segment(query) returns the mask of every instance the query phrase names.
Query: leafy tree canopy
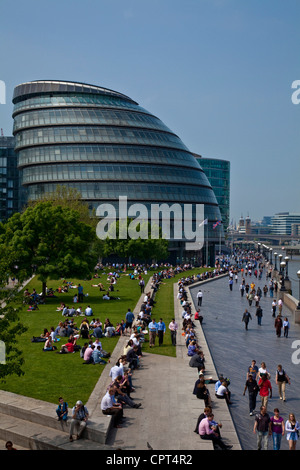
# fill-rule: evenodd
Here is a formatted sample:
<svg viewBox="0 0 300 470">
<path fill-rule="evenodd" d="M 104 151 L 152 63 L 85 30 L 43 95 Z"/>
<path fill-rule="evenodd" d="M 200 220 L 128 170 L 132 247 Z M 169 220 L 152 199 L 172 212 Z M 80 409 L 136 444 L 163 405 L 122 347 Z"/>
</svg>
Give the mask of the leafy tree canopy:
<svg viewBox="0 0 300 470">
<path fill-rule="evenodd" d="M 41 202 L 29 207 L 22 213 L 16 213 L 4 224 L 0 224 L 0 274 L 14 276 L 21 282 L 36 274 L 43 283 L 44 288 L 48 278 L 53 279 L 72 277 L 83 278 L 88 275 L 97 261 L 97 239 L 95 230 L 92 226 L 80 221 L 80 214 L 76 211 L 67 207 L 56 205 L 50 202 Z"/>
</svg>

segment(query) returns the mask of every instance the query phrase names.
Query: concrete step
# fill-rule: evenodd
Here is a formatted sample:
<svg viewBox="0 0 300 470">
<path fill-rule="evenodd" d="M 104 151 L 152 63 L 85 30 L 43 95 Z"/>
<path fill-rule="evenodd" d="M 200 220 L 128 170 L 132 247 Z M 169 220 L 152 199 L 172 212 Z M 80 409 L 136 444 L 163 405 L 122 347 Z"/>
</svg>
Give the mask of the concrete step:
<svg viewBox="0 0 300 470">
<path fill-rule="evenodd" d="M 47 426 L 31 422 L 6 414 L 0 413 L 0 439 L 3 441 L 11 440 L 15 446 L 33 450 L 110 450 L 113 448 L 85 438 L 83 438 L 77 441 L 69 442 L 69 437 L 68 433 L 48 427 Z"/>
<path fill-rule="evenodd" d="M 44 426 L 46 424 L 47 428 L 65 433 L 69 433 L 69 419 L 67 422 L 57 421 L 56 411 L 56 405 L 43 401 L 14 394 L 10 392 L 0 391 L 0 413 L 13 417 L 26 421 L 26 423 L 31 423 Z M 100 444 L 105 444 L 112 421 L 111 416 L 104 416 L 100 412 L 93 414 L 83 435 L 88 439 Z"/>
</svg>

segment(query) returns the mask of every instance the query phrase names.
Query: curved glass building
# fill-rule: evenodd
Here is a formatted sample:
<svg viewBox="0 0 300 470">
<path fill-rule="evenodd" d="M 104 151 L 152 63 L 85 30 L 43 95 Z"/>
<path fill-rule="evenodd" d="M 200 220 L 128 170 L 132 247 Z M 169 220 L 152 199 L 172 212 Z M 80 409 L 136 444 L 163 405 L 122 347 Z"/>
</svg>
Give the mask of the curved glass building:
<svg viewBox="0 0 300 470">
<path fill-rule="evenodd" d="M 59 81 L 32 81 L 15 87 L 13 98 L 14 109 L 13 114 L 14 122 L 15 150 L 18 155 L 18 167 L 21 172 L 21 182 L 26 191 L 28 199 L 35 200 L 45 193 L 54 191 L 59 184 L 78 189 L 91 208 L 96 208 L 103 203 L 118 204 L 119 196 L 127 196 L 128 204 L 142 203 L 149 207 L 154 203 L 201 204 L 205 204 L 205 218 L 209 219 L 207 234 L 212 257 L 215 244 L 219 242 L 219 237 L 212 226 L 215 221 L 221 219 L 218 203 L 208 179 L 193 155 L 178 137 L 159 119 L 140 106 L 132 99 L 118 92 L 97 86 L 82 83 Z M 184 253 L 183 243 L 174 241 L 171 245 L 180 261 L 200 254 Z"/>
</svg>

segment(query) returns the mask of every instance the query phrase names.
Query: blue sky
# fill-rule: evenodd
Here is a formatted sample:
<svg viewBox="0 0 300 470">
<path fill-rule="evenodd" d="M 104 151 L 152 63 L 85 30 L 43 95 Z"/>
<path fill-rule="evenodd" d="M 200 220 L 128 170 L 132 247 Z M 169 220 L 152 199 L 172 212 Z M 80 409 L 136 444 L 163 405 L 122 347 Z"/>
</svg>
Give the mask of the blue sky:
<svg viewBox="0 0 300 470">
<path fill-rule="evenodd" d="M 292 81 L 300 79 L 299 47 L 300 43 L 300 0 L 85 0 L 52 0 L 48 2 L 41 0 L 14 1 L 0 0 L 0 79 L 6 83 L 6 104 L 0 104 L 0 125 L 6 135 L 12 134 L 11 101 L 14 87 L 19 83 L 39 79 L 55 79 L 81 81 L 110 88 L 126 94 L 157 116 L 180 137 L 191 151 L 205 156 L 229 160 L 231 164 L 231 218 L 238 220 L 241 214 L 256 220 L 280 211 L 300 212 L 300 166 L 299 159 L 300 137 L 300 106 L 292 103 Z"/>
</svg>

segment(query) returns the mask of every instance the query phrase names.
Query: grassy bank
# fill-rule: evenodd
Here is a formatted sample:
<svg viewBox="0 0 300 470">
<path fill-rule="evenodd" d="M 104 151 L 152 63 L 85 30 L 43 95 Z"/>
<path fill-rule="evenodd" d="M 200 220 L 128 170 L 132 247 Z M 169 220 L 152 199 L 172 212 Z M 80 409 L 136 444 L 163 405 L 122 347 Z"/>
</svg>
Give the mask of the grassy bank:
<svg viewBox="0 0 300 470">
<path fill-rule="evenodd" d="M 20 314 L 20 320 L 29 329 L 18 340 L 18 348 L 22 351 L 25 362 L 23 367 L 24 375 L 20 377 L 14 376 L 7 377 L 6 382 L 1 384 L 1 389 L 50 402 L 56 403 L 59 396 L 64 396 L 70 404 L 79 399 L 86 401 L 90 395 L 99 378 L 104 367 L 103 365 L 84 365 L 79 353 L 61 355 L 54 352 L 42 352 L 44 343 L 32 343 L 31 338 L 42 334 L 46 327 L 49 331 L 52 326 L 56 327 L 63 318 L 61 313 L 56 310 L 62 302 L 71 307 L 73 303 L 73 296 L 77 289 L 70 289 L 68 293 L 55 293 L 56 298 L 47 298 L 45 305 L 39 305 L 39 310 L 27 311 L 28 306 L 24 306 Z M 140 289 L 138 285 L 138 280 L 132 280 L 126 275 L 121 275 L 113 294 L 121 299 L 108 301 L 102 299 L 103 292 L 91 285 L 101 282 L 108 288 L 107 274 L 102 273 L 101 278 L 87 281 L 70 280 L 76 285 L 80 282 L 84 288 L 84 293 L 88 294 L 81 305 L 83 310 L 89 305 L 93 308 L 94 318 L 99 318 L 104 323 L 107 316 L 114 325 L 123 319 L 129 307 L 133 310 L 140 296 Z M 103 337 L 101 341 L 104 350 L 112 352 L 118 340 L 118 337 L 107 338 Z M 31 293 L 34 287 L 37 293 L 41 293 L 41 283 L 34 279 L 26 286 Z M 58 281 L 49 281 L 47 286 L 55 290 L 62 284 Z M 61 345 L 67 343 L 67 338 L 61 338 L 56 345 L 60 350 Z M 75 317 L 75 322 L 79 328 L 83 317 Z M 86 340 L 80 339 L 78 343 L 81 347 Z M 149 278 L 150 274 L 144 277 L 146 282 Z M 74 304 L 76 309 L 78 304 Z"/>
</svg>

